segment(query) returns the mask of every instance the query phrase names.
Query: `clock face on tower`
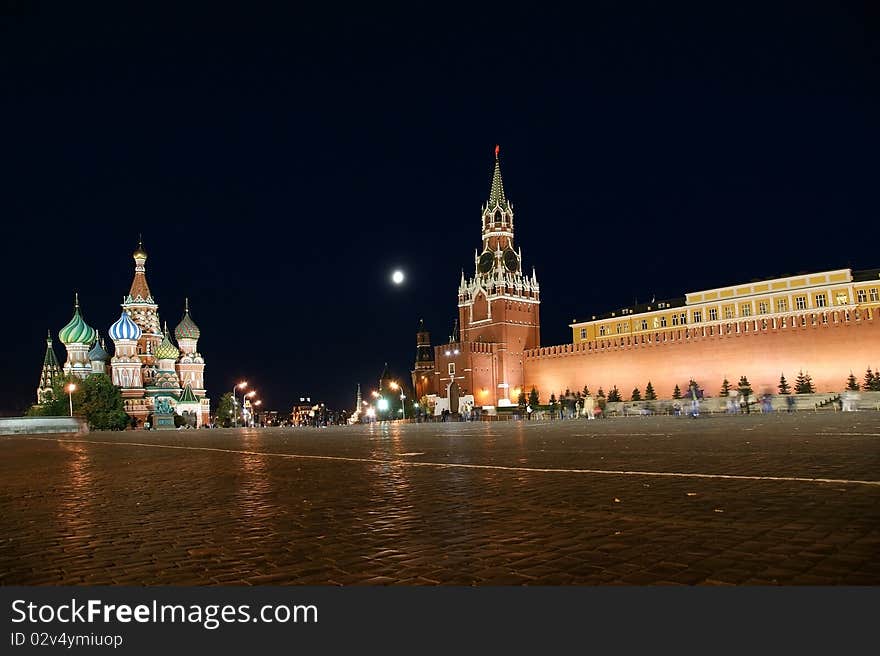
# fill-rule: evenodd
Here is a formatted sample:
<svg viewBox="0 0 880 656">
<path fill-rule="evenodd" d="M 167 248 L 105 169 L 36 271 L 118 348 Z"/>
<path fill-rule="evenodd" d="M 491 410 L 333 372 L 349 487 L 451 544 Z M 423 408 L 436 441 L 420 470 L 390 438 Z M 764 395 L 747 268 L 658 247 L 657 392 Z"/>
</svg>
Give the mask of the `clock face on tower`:
<svg viewBox="0 0 880 656">
<path fill-rule="evenodd" d="M 481 255 L 479 259 L 478 268 L 481 273 L 488 273 L 492 268 L 494 261 L 494 256 L 492 252 L 486 251 Z"/>
<path fill-rule="evenodd" d="M 514 251 L 509 249 L 504 252 L 503 257 L 505 265 L 510 272 L 516 272 L 518 267 L 519 262 L 518 257 Z"/>
</svg>

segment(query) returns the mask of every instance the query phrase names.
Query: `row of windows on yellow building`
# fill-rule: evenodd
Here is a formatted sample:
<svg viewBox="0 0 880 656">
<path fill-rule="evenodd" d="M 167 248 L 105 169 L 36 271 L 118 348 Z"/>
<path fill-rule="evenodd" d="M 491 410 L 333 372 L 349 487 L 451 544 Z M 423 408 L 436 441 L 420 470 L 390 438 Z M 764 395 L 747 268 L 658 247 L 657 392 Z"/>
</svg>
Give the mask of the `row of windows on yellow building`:
<svg viewBox="0 0 880 656">
<path fill-rule="evenodd" d="M 574 342 L 592 341 L 616 335 L 666 329 L 709 322 L 738 320 L 750 317 L 804 311 L 822 312 L 830 308 L 860 309 L 880 306 L 880 273 L 866 280 L 853 281 L 853 271 L 846 269 L 776 279 L 687 294 L 683 300 L 651 304 L 641 309 L 623 308 L 602 318 L 570 324 Z"/>
</svg>

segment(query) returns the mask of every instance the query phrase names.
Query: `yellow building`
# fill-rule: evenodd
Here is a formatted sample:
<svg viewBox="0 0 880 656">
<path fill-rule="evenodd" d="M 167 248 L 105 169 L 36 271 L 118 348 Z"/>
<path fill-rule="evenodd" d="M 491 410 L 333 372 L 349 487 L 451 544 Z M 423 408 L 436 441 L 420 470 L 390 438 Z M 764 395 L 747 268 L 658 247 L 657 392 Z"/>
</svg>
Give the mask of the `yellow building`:
<svg viewBox="0 0 880 656">
<path fill-rule="evenodd" d="M 573 332 L 573 343 L 592 342 L 623 337 L 631 337 L 689 326 L 707 327 L 720 332 L 725 323 L 731 324 L 745 319 L 767 322 L 774 328 L 794 315 L 815 314 L 826 320 L 828 311 L 859 313 L 880 309 L 880 269 L 854 272 L 849 268 L 791 276 L 688 293 L 684 297 L 626 307 L 583 321 L 576 321 L 570 324 Z"/>
</svg>

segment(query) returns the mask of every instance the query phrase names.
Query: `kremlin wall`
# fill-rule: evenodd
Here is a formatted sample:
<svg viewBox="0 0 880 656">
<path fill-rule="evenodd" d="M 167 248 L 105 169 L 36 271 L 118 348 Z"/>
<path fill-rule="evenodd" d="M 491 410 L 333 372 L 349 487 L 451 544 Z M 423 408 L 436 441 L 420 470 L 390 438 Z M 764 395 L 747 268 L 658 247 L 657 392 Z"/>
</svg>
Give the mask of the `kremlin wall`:
<svg viewBox="0 0 880 656">
<path fill-rule="evenodd" d="M 660 398 L 670 398 L 676 385 L 684 391 L 689 380 L 694 379 L 707 395 L 716 396 L 725 378 L 735 387 L 741 376 L 746 376 L 757 393 L 776 393 L 781 374 L 792 384 L 799 372 L 809 373 L 817 392 L 840 392 L 851 371 L 860 381 L 867 368 L 880 364 L 880 306 L 874 302 L 873 307 L 850 306 L 746 318 L 653 331 L 643 331 L 558 346 L 541 347 L 527 351 L 524 359 L 526 387 L 541 390 L 544 399 L 551 393 L 580 390 L 587 384 L 593 392 L 601 386 L 607 392 L 615 384 L 626 399 L 635 387 L 643 391 L 649 380 Z M 880 281 L 875 276 L 872 289 L 880 288 Z"/>
<path fill-rule="evenodd" d="M 482 248 L 474 252 L 474 277 L 461 276 L 458 291 L 458 320 L 448 342 L 432 347 L 429 332 L 421 323 L 417 335 L 417 354 L 412 376 L 416 398 L 433 407 L 436 415 L 442 410 L 458 411 L 461 405 L 486 408 L 516 405 L 520 393 L 536 388 L 542 401 L 587 387 L 594 393 L 616 386 L 625 400 L 636 387 L 643 392 L 650 380 L 658 398 L 671 398 L 676 385 L 684 392 L 693 379 L 707 396 L 717 396 L 725 378 L 734 389 L 744 375 L 756 394 L 776 393 L 782 375 L 792 385 L 800 372 L 810 375 L 816 393 L 841 392 L 851 372 L 860 381 L 868 368 L 880 367 L 880 269 L 857 271 L 846 269 L 807 273 L 767 280 L 737 283 L 727 287 L 686 293 L 683 297 L 622 308 L 572 324 L 572 344 L 540 346 L 540 288 L 535 271 L 524 275 L 522 249 L 514 246 L 514 211 L 504 192 L 497 147 L 489 199 L 482 209 Z"/>
</svg>

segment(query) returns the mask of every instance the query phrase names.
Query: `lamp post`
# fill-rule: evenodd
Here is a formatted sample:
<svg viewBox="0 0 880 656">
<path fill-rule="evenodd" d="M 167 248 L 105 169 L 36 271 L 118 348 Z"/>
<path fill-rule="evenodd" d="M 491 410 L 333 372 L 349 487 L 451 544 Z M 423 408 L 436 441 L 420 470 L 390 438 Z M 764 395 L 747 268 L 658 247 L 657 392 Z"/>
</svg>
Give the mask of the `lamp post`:
<svg viewBox="0 0 880 656">
<path fill-rule="evenodd" d="M 252 410 L 247 409 L 248 404 L 246 399 L 249 399 L 256 395 L 256 390 L 252 390 L 242 395 L 242 413 L 243 423 L 245 427 L 248 427 L 252 416 Z M 247 412 L 247 417 L 245 416 L 245 412 Z"/>
<path fill-rule="evenodd" d="M 391 381 L 389 384 L 389 387 L 394 390 L 400 390 L 400 397 L 402 406 L 401 411 L 402 411 L 403 419 L 406 419 L 405 406 L 404 402 L 406 398 L 403 391 L 402 386 L 395 381 Z"/>
<path fill-rule="evenodd" d="M 235 410 L 237 406 L 237 398 L 235 394 L 235 389 L 244 389 L 248 385 L 247 381 L 242 381 L 236 385 L 232 388 L 233 402 L 233 420 L 234 424 L 233 427 L 237 427 L 237 414 Z"/>
<path fill-rule="evenodd" d="M 252 404 L 255 408 L 262 404 L 262 400 L 254 400 Z M 254 414 L 254 426 L 256 423 L 256 418 L 257 414 L 255 409 Z"/>
<path fill-rule="evenodd" d="M 76 390 L 76 386 L 74 383 L 70 383 L 66 386 L 66 390 L 69 395 L 69 401 L 70 417 L 73 417 L 72 406 L 72 392 Z"/>
</svg>

